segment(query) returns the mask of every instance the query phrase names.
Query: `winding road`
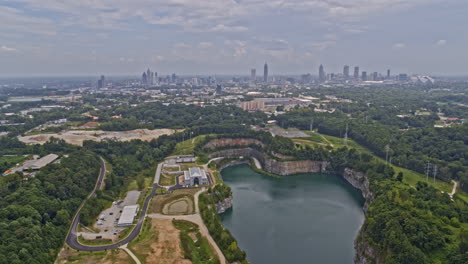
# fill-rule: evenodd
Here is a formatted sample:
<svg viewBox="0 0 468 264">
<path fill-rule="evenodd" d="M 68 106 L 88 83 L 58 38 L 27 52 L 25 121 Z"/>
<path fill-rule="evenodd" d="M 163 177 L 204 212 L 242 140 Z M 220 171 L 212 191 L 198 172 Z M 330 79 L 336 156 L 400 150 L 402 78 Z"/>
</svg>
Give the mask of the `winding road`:
<svg viewBox="0 0 468 264">
<path fill-rule="evenodd" d="M 106 172 L 106 168 L 104 160 L 100 157 L 101 167 L 99 176 L 95 187 L 86 200 L 82 202 L 73 219 L 72 223 L 65 241 L 71 248 L 80 251 L 102 251 L 121 247 L 125 245 L 134 239 L 138 236 L 142 228 L 151 199 L 157 195 L 161 195 L 156 192 L 158 188 L 161 188 L 158 183 L 160 174 L 161 173 L 162 163 L 159 164 L 157 168 L 154 182 L 151 193 L 147 196 L 142 207 L 141 213 L 137 223 L 134 228 L 129 235 L 125 238 L 113 244 L 92 246 L 86 245 L 81 244 L 78 240 L 77 229 L 80 221 L 79 217 L 81 209 L 89 198 L 96 196 L 96 190 L 100 189 L 104 180 Z M 176 183 L 176 185 L 170 187 L 167 191 L 169 193 L 177 189 L 181 189 L 184 187 Z M 206 165 L 206 166 L 212 161 L 217 159 L 211 159 Z M 197 208 L 198 211 L 198 205 Z"/>
<path fill-rule="evenodd" d="M 142 209 L 140 217 L 138 220 L 138 222 L 132 231 L 127 237 L 122 240 L 115 243 L 116 244 L 94 246 L 84 245 L 78 242 L 77 229 L 80 220 L 79 217 L 80 212 L 87 199 L 83 202 L 77 211 L 74 218 L 70 229 L 68 234 L 66 238 L 66 243 L 72 248 L 76 250 L 83 251 L 101 251 L 118 248 L 128 243 L 138 236 L 141 230 L 151 198 L 154 197 L 159 186 L 156 182 L 152 187 L 152 191 L 145 200 Z M 106 171 L 105 162 L 101 157 L 101 168 L 99 176 L 95 187 L 88 197 L 88 198 L 96 196 L 96 190 L 100 189 L 102 185 Z"/>
</svg>

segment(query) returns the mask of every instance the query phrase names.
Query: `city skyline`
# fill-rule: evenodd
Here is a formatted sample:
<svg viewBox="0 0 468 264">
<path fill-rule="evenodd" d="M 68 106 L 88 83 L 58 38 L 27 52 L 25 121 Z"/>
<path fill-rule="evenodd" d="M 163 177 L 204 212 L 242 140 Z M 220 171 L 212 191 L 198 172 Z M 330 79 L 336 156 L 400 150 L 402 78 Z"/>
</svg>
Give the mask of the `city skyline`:
<svg viewBox="0 0 468 264">
<path fill-rule="evenodd" d="M 332 72 L 342 72 L 343 65 L 359 65 L 363 69 L 384 72 L 391 66 L 394 72 L 434 75 L 465 75 L 468 71 L 466 64 L 468 55 L 465 51 L 468 41 L 465 15 L 468 11 L 468 3 L 460 0 L 441 1 L 403 0 L 396 3 L 389 0 L 328 1 L 324 0 L 261 1 L 245 1 L 235 0 L 205 1 L 139 0 L 130 2 L 104 0 L 97 2 L 87 1 L 76 4 L 53 0 L 12 0 L 0 2 L 0 76 L 75 76 L 94 75 L 98 72 L 106 75 L 130 75 L 141 74 L 136 70 L 147 65 L 169 72 L 191 75 L 212 74 L 244 74 L 248 68 L 260 68 L 264 60 L 273 66 L 269 70 L 270 75 L 279 74 L 298 74 L 313 72 L 322 63 Z"/>
</svg>

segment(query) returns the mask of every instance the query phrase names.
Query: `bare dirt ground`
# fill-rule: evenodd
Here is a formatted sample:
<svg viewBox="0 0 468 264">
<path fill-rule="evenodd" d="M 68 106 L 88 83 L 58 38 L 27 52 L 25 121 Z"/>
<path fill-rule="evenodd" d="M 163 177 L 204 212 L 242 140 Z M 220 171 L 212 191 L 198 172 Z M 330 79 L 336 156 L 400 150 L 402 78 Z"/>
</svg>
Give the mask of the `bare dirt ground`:
<svg viewBox="0 0 468 264">
<path fill-rule="evenodd" d="M 129 141 L 135 139 L 139 139 L 143 141 L 149 141 L 164 135 L 170 135 L 176 133 L 178 130 L 170 129 L 157 129 L 153 130 L 143 129 L 135 129 L 137 130 L 123 131 L 113 131 L 91 130 L 68 130 L 57 133 L 53 133 L 41 134 L 21 137 L 18 137 L 19 140 L 27 144 L 44 144 L 52 137 L 65 140 L 67 143 L 82 146 L 84 140 L 101 141 L 107 139 L 112 139 L 120 141 Z"/>
<path fill-rule="evenodd" d="M 152 224 L 155 229 L 158 230 L 158 239 L 153 241 L 151 244 L 151 250 L 146 252 L 146 263 L 157 264 L 188 264 L 192 263 L 190 260 L 184 259 L 183 253 L 181 247 L 180 248 L 179 231 L 172 224 L 172 219 L 152 219 Z M 138 248 L 135 249 L 138 251 Z"/>
<path fill-rule="evenodd" d="M 125 252 L 121 249 L 110 250 L 103 252 L 78 252 L 73 250 L 67 249 L 63 249 L 59 254 L 55 264 L 69 264 L 73 263 L 80 264 L 124 264 L 133 263 L 131 257 Z"/>
</svg>

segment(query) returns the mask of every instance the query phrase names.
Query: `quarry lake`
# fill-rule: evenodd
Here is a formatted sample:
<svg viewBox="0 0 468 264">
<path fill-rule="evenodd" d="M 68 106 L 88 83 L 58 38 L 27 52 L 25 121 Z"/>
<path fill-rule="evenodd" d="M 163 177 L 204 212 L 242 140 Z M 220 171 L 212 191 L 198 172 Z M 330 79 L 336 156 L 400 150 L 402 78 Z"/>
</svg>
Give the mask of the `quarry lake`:
<svg viewBox="0 0 468 264">
<path fill-rule="evenodd" d="M 354 241 L 364 220 L 364 216 L 362 208 L 364 201 L 359 191 L 351 186 L 343 179 L 337 176 L 321 174 L 305 174 L 275 178 L 256 173 L 247 164 L 225 168 L 222 172 L 223 181 L 233 190 L 233 208 L 222 215 L 224 226 L 228 228 L 237 240 L 240 248 L 246 251 L 249 262 L 256 264 L 267 264 L 323 263 L 334 264 L 353 263 L 354 251 Z"/>
</svg>

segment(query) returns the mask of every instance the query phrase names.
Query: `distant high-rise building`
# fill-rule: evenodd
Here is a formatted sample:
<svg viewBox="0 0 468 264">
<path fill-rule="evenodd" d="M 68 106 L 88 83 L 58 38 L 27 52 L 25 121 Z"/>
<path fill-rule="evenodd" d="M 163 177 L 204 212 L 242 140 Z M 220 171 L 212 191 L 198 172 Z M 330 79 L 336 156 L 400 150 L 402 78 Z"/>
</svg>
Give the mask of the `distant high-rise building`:
<svg viewBox="0 0 468 264">
<path fill-rule="evenodd" d="M 143 72 L 142 77 L 142 83 L 143 85 L 147 85 L 148 83 L 147 73 L 145 72 Z"/>
<path fill-rule="evenodd" d="M 388 69 L 387 72 L 387 79 L 390 79 L 390 69 Z"/>
<path fill-rule="evenodd" d="M 360 67 L 356 66 L 354 68 L 354 79 L 359 79 L 359 68 Z"/>
<path fill-rule="evenodd" d="M 105 76 L 103 75 L 101 75 L 100 79 L 98 81 L 98 89 L 104 88 L 106 85 L 105 80 Z"/>
<path fill-rule="evenodd" d="M 349 78 L 349 68 L 351 68 L 347 65 L 345 65 L 343 70 L 343 74 L 345 78 Z"/>
<path fill-rule="evenodd" d="M 217 95 L 222 95 L 222 86 L 221 85 L 217 85 L 216 92 Z"/>
<path fill-rule="evenodd" d="M 372 77 L 373 81 L 377 81 L 378 79 L 378 73 L 376 72 L 374 72 Z"/>
<path fill-rule="evenodd" d="M 268 66 L 266 62 L 265 61 L 264 68 L 264 76 L 263 76 L 264 78 L 264 82 L 267 83 L 268 81 Z"/>
<path fill-rule="evenodd" d="M 255 82 L 256 80 L 256 69 L 251 69 L 251 81 Z"/>
<path fill-rule="evenodd" d="M 326 76 L 323 65 L 320 65 L 319 68 L 319 81 L 322 83 L 326 81 Z"/>
<path fill-rule="evenodd" d="M 177 77 L 175 73 L 173 73 L 171 77 L 171 81 L 172 83 L 176 83 L 177 79 Z"/>
<path fill-rule="evenodd" d="M 401 81 L 407 81 L 408 79 L 408 75 L 406 74 L 399 74 L 398 76 L 398 80 Z"/>
<path fill-rule="evenodd" d="M 362 81 L 367 81 L 367 72 L 365 71 L 362 72 L 362 78 L 361 76 Z"/>
</svg>

